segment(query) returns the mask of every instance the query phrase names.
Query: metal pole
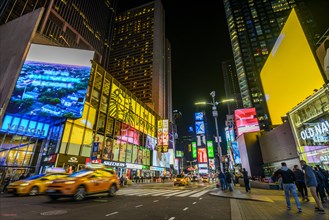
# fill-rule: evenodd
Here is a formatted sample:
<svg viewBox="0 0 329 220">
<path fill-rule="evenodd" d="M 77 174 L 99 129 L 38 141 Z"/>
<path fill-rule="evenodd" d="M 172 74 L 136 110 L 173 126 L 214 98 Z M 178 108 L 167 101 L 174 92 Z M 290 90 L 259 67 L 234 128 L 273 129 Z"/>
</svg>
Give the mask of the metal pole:
<svg viewBox="0 0 329 220">
<path fill-rule="evenodd" d="M 219 158 L 220 168 L 222 172 L 224 172 L 223 167 L 222 160 L 221 162 L 222 158 L 222 152 L 220 144 L 219 132 L 218 130 L 217 117 L 215 116 L 214 115 L 215 121 L 216 130 L 217 142 L 219 154 Z M 216 109 L 216 106 L 215 107 Z"/>
</svg>

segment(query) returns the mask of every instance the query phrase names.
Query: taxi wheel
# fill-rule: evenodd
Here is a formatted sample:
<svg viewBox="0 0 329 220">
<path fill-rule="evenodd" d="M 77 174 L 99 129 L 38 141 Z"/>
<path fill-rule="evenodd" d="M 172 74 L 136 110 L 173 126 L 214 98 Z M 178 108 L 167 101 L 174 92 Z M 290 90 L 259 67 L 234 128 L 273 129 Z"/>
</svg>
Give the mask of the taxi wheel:
<svg viewBox="0 0 329 220">
<path fill-rule="evenodd" d="M 114 196 L 117 190 L 116 186 L 115 185 L 111 185 L 111 187 L 109 189 L 109 196 L 112 197 Z"/>
<path fill-rule="evenodd" d="M 30 191 L 29 194 L 30 196 L 34 196 L 38 194 L 39 190 L 37 186 L 33 186 Z"/>
<path fill-rule="evenodd" d="M 84 186 L 79 186 L 75 193 L 73 198 L 75 201 L 79 201 L 83 200 L 86 196 L 86 190 Z"/>
<path fill-rule="evenodd" d="M 59 197 L 57 196 L 49 196 L 52 201 L 55 201 L 59 199 Z"/>
</svg>

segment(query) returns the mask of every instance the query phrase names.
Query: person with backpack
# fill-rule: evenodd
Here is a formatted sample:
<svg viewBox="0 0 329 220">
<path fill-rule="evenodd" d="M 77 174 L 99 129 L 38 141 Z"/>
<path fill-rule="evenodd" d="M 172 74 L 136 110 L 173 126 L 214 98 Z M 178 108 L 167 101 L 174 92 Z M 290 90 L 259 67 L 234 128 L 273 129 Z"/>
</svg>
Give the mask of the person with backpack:
<svg viewBox="0 0 329 220">
<path fill-rule="evenodd" d="M 289 210 L 291 210 L 290 196 L 290 192 L 292 194 L 295 200 L 298 211 L 300 213 L 302 212 L 301 205 L 296 192 L 296 187 L 294 183 L 296 179 L 295 175 L 294 175 L 293 171 L 288 168 L 285 162 L 282 162 L 281 165 L 282 167 L 276 171 L 275 170 L 274 176 L 276 176 L 276 177 L 280 175 L 282 178 L 282 183 L 286 201 L 288 211 Z"/>
<path fill-rule="evenodd" d="M 318 167 L 314 167 L 314 169 L 313 171 L 316 177 L 318 183 L 316 187 L 316 192 L 317 194 L 320 198 L 322 203 L 325 203 L 327 199 L 327 198 L 325 194 L 325 177 L 320 171 Z"/>
</svg>

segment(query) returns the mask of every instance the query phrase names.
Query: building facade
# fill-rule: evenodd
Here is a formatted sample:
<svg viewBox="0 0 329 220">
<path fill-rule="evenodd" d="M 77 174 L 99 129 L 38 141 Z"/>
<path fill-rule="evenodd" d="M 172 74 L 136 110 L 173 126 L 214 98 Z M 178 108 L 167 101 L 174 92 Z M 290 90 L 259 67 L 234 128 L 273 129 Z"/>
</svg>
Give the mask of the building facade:
<svg viewBox="0 0 329 220">
<path fill-rule="evenodd" d="M 266 128 L 269 124 L 267 114 L 266 105 L 259 77 L 259 74 L 267 58 L 269 53 L 275 42 L 289 14 L 291 8 L 295 8 L 301 20 L 309 41 L 314 44 L 320 36 L 316 34 L 316 28 L 314 23 L 307 8 L 307 1 L 303 0 L 275 0 L 271 1 L 255 0 L 223 0 L 228 26 L 229 33 L 231 40 L 232 48 L 238 79 L 243 106 L 244 108 L 253 107 L 257 108 L 257 115 L 260 122 L 261 128 Z"/>
<path fill-rule="evenodd" d="M 114 20 L 117 4 L 117 0 L 97 0 L 93 1 L 83 0 L 39 0 L 35 1 L 25 0 L 4 0 L 1 6 L 0 17 L 0 25 L 4 24 L 41 7 L 46 8 L 38 28 L 38 32 L 46 40 L 65 47 L 70 47 L 93 50 L 96 51 L 96 60 L 101 64 L 106 67 L 108 66 L 108 61 L 113 29 Z M 44 39 L 39 39 L 40 43 L 44 42 Z"/>
<path fill-rule="evenodd" d="M 124 86 L 145 103 L 146 103 L 153 109 L 163 118 L 167 118 L 172 122 L 171 85 L 171 50 L 169 41 L 165 37 L 165 12 L 160 0 L 156 1 L 128 10 L 117 15 L 115 19 L 115 23 L 113 41 L 111 48 L 110 66 L 109 69 L 112 75 L 120 81 Z"/>
<path fill-rule="evenodd" d="M 227 103 L 228 111 L 228 115 L 232 115 L 236 109 L 243 108 L 241 97 L 240 89 L 239 87 L 236 69 L 235 70 L 235 65 L 234 60 L 230 60 L 222 62 L 222 71 L 224 80 L 224 84 L 225 94 L 226 98 L 233 98 L 235 102 L 231 102 Z"/>
</svg>

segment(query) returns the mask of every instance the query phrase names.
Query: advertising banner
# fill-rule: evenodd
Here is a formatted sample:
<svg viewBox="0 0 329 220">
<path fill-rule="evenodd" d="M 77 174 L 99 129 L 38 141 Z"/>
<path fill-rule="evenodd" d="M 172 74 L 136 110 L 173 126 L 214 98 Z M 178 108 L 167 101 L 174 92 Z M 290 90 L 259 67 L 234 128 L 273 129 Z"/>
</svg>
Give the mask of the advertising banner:
<svg viewBox="0 0 329 220">
<path fill-rule="evenodd" d="M 209 168 L 212 170 L 216 170 L 215 165 L 215 160 L 213 159 L 209 159 Z"/>
<path fill-rule="evenodd" d="M 121 162 L 125 162 L 126 153 L 126 149 L 127 143 L 123 141 L 121 141 L 119 153 L 119 161 Z"/>
<path fill-rule="evenodd" d="M 182 151 L 176 151 L 176 158 L 179 158 L 184 157 L 184 152 Z"/>
<path fill-rule="evenodd" d="M 213 142 L 211 141 L 207 141 L 207 146 L 208 154 L 208 158 L 214 158 L 214 151 Z"/>
<path fill-rule="evenodd" d="M 168 152 L 169 140 L 169 120 L 159 120 L 158 123 L 158 146 L 157 150 L 162 152 L 164 153 Z"/>
<path fill-rule="evenodd" d="M 133 145 L 129 143 L 127 143 L 126 158 L 126 162 L 128 163 L 132 163 L 132 157 Z"/>
<path fill-rule="evenodd" d="M 7 113 L 15 114 L 30 115 L 49 116 L 64 117 L 74 119 L 83 117 L 82 115 L 91 69 L 91 61 L 94 55 L 93 51 L 82 50 L 78 49 L 32 44 L 17 81 L 7 109 Z"/>
<path fill-rule="evenodd" d="M 115 161 L 119 161 L 119 157 L 120 145 L 120 140 L 114 140 L 113 143 L 114 143 L 113 146 L 113 160 Z"/>
<path fill-rule="evenodd" d="M 96 160 L 97 158 L 98 151 L 99 147 L 99 142 L 94 142 L 92 148 L 92 153 L 90 159 L 92 160 Z"/>
<path fill-rule="evenodd" d="M 232 142 L 231 144 L 232 148 L 232 152 L 235 164 L 241 164 L 240 153 L 239 149 L 238 142 Z"/>
<path fill-rule="evenodd" d="M 199 134 L 205 134 L 205 126 L 204 121 L 196 121 L 195 124 L 196 132 L 197 136 Z"/>
<path fill-rule="evenodd" d="M 198 151 L 198 162 L 201 163 L 206 163 L 208 162 L 206 148 L 199 148 L 197 149 Z"/>
<path fill-rule="evenodd" d="M 256 116 L 256 109 L 254 108 L 246 108 L 244 109 L 239 109 L 235 110 L 234 115 L 235 113 L 235 120 L 238 136 L 239 136 L 244 133 L 258 131 L 260 130 L 258 120 Z"/>
<path fill-rule="evenodd" d="M 204 112 L 196 112 L 195 115 L 195 120 L 198 121 L 203 121 L 204 120 L 203 113 Z"/>
<path fill-rule="evenodd" d="M 193 159 L 197 158 L 197 149 L 196 142 L 192 142 L 192 157 Z"/>
<path fill-rule="evenodd" d="M 152 165 L 154 166 L 170 168 L 170 154 L 168 153 L 162 153 L 157 151 L 153 151 L 153 163 Z"/>
<path fill-rule="evenodd" d="M 103 150 L 102 159 L 107 160 L 114 160 L 113 142 L 113 139 L 109 138 L 107 138 L 105 142 L 105 146 Z M 97 139 L 101 142 L 98 143 L 102 143 L 104 136 L 100 135 L 96 135 L 96 141 Z"/>
<path fill-rule="evenodd" d="M 208 174 L 208 164 L 198 164 L 198 170 L 199 174 Z"/>
<path fill-rule="evenodd" d="M 133 163 L 137 163 L 138 162 L 138 158 L 137 160 L 138 156 L 138 148 L 140 148 L 136 145 L 133 145 L 132 161 Z"/>
</svg>

